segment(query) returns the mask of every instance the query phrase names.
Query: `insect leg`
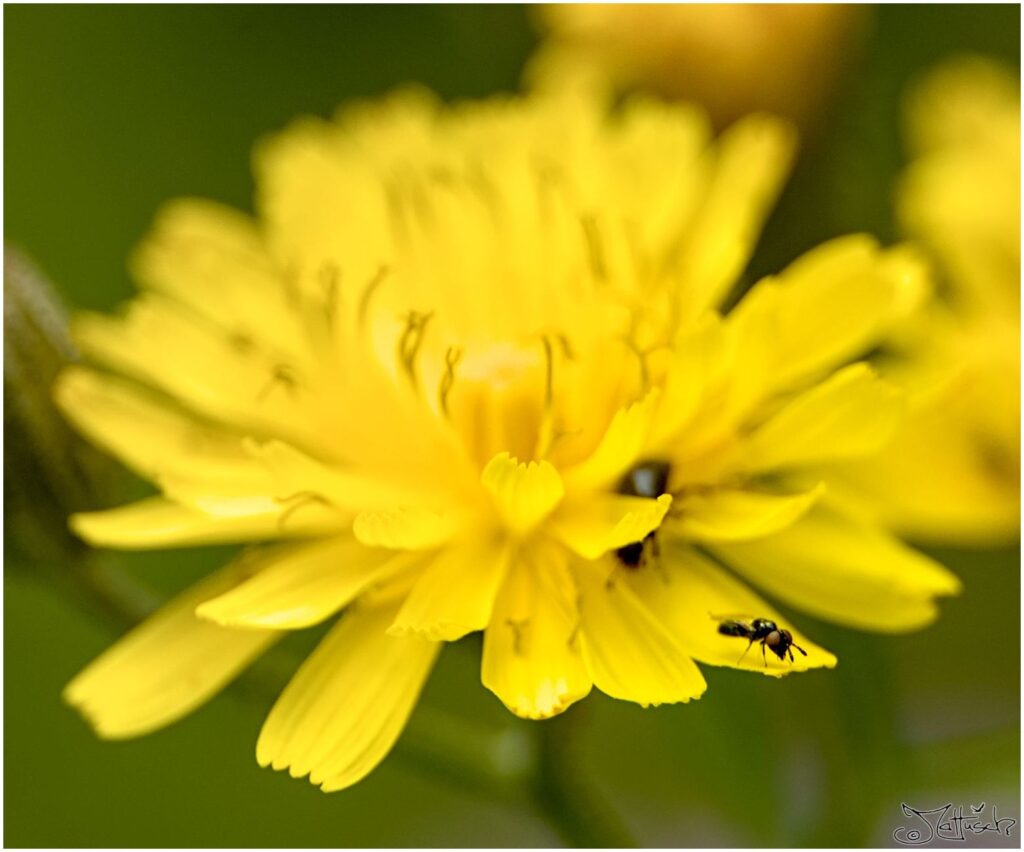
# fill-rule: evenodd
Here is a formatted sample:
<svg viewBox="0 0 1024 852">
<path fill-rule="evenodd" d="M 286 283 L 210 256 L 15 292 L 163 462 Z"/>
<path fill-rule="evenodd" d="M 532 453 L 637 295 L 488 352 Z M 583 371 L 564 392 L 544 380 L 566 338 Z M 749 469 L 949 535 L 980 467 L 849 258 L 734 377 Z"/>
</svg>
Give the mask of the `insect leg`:
<svg viewBox="0 0 1024 852">
<path fill-rule="evenodd" d="M 737 663 L 741 662 L 749 651 L 755 640 L 751 638 L 747 647 L 741 656 L 737 661 Z"/>
</svg>

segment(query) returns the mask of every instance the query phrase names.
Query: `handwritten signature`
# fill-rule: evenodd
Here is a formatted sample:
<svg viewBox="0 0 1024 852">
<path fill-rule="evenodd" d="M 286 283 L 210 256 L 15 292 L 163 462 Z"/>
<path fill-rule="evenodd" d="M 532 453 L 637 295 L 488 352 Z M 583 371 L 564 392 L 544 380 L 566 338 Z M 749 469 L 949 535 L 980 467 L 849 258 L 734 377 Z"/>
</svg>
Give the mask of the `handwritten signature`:
<svg viewBox="0 0 1024 852">
<path fill-rule="evenodd" d="M 914 821 L 911 826 L 902 826 L 894 830 L 893 837 L 901 845 L 924 845 L 936 840 L 965 841 L 969 835 L 978 836 L 991 831 L 1008 837 L 1017 820 L 1009 817 L 999 818 L 995 804 L 991 808 L 991 819 L 986 821 L 984 814 L 986 803 L 977 806 L 969 805 L 967 814 L 963 805 L 954 807 L 952 803 L 928 810 L 917 809 L 901 802 L 902 812 Z"/>
</svg>

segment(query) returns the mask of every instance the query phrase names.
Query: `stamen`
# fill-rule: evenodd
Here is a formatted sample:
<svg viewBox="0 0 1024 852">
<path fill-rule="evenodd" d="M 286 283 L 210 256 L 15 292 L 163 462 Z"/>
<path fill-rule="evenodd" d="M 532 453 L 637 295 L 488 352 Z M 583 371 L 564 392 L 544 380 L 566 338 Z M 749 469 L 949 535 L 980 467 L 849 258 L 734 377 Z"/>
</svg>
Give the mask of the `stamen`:
<svg viewBox="0 0 1024 852">
<path fill-rule="evenodd" d="M 496 222 L 499 218 L 500 206 L 500 197 L 496 187 L 488 175 L 483 164 L 476 158 L 467 163 L 466 172 L 466 185 L 477 195 Z"/>
<path fill-rule="evenodd" d="M 511 619 L 506 619 L 506 624 L 513 632 L 513 653 L 518 656 L 521 656 L 523 652 L 522 644 L 523 640 L 523 633 L 530 619 L 515 620 Z"/>
<path fill-rule="evenodd" d="M 552 406 L 554 394 L 554 348 L 552 340 L 557 341 L 563 357 L 567 360 L 571 361 L 575 359 L 575 354 L 568 339 L 564 333 L 555 333 L 553 334 L 542 334 L 540 338 L 544 350 L 545 366 L 545 409 L 550 410 Z"/>
<path fill-rule="evenodd" d="M 286 522 L 300 509 L 306 506 L 317 504 L 330 507 L 330 501 L 319 493 L 311 491 L 301 491 L 285 497 L 274 498 L 275 502 L 282 504 L 293 503 L 282 512 L 278 520 L 279 532 L 284 532 Z"/>
<path fill-rule="evenodd" d="M 641 240 L 639 229 L 636 221 L 632 218 L 624 220 L 624 225 L 626 241 L 630 251 L 635 277 L 640 281 L 648 281 L 653 280 L 651 260 L 644 250 Z"/>
<path fill-rule="evenodd" d="M 265 386 L 261 390 L 256 398 L 257 403 L 263 401 L 274 387 L 280 385 L 285 388 L 288 393 L 293 395 L 298 387 L 298 380 L 294 370 L 291 366 L 282 363 L 274 366 L 271 377 Z"/>
<path fill-rule="evenodd" d="M 233 348 L 240 354 L 244 356 L 250 355 L 255 349 L 255 343 L 251 336 L 241 331 L 230 332 L 228 337 L 229 345 Z"/>
<path fill-rule="evenodd" d="M 427 175 L 430 179 L 439 184 L 446 187 L 454 187 L 457 183 L 457 174 L 450 168 L 441 164 L 436 164 L 428 168 Z"/>
<path fill-rule="evenodd" d="M 298 309 L 301 303 L 301 294 L 299 284 L 300 274 L 295 263 L 291 263 L 281 270 L 280 279 L 286 300 L 290 308 L 294 309 Z"/>
<path fill-rule="evenodd" d="M 446 370 L 441 380 L 439 391 L 439 400 L 441 409 L 445 416 L 449 415 L 447 400 L 455 379 L 455 369 L 463 354 L 463 349 L 456 347 L 450 347 L 446 350 L 445 357 Z"/>
<path fill-rule="evenodd" d="M 631 335 L 623 338 L 624 343 L 631 352 L 636 355 L 639 362 L 641 377 L 641 396 L 645 395 L 651 387 L 650 372 L 647 362 L 647 358 L 652 350 L 641 349 Z"/>
<path fill-rule="evenodd" d="M 384 187 L 389 221 L 397 243 L 408 244 L 409 240 L 409 227 L 407 219 L 406 210 L 399 185 L 397 176 L 392 176 L 384 180 Z"/>
<path fill-rule="evenodd" d="M 321 269 L 320 282 L 323 289 L 324 311 L 329 335 L 333 332 L 339 297 L 341 273 L 339 268 L 332 264 L 327 264 Z"/>
<path fill-rule="evenodd" d="M 570 177 L 560 165 L 552 160 L 542 155 L 535 155 L 532 164 L 533 171 L 536 178 L 538 199 L 542 212 L 546 210 L 546 193 L 560 194 L 565 204 L 570 208 L 578 206 L 577 199 L 579 194 L 575 185 L 571 182 Z"/>
<path fill-rule="evenodd" d="M 553 187 L 559 184 L 564 176 L 562 169 L 555 163 L 546 157 L 538 155 L 534 155 L 532 162 L 533 171 L 538 181 L 538 185 L 544 187 Z"/>
<path fill-rule="evenodd" d="M 544 349 L 545 365 L 545 387 L 544 404 L 546 410 L 550 410 L 553 402 L 553 355 L 551 342 L 548 335 L 542 335 L 541 340 Z"/>
<path fill-rule="evenodd" d="M 600 233 L 596 219 L 593 215 L 585 215 L 580 217 L 580 221 L 586 241 L 591 269 L 594 278 L 601 283 L 608 282 L 607 268 Z"/>
<path fill-rule="evenodd" d="M 398 348 L 399 359 L 413 385 L 417 384 L 415 361 L 424 338 L 426 327 L 433 316 L 433 312 L 423 314 L 412 309 L 406 316 L 406 326 L 399 339 Z"/>
<path fill-rule="evenodd" d="M 424 231 L 432 231 L 435 226 L 435 213 L 429 191 L 424 184 L 420 175 L 412 169 L 408 169 L 406 179 L 407 200 L 412 213 L 418 220 Z"/>
<path fill-rule="evenodd" d="M 560 333 L 554 336 L 558 341 L 562 349 L 563 355 L 567 360 L 575 360 L 576 356 L 568 338 L 564 333 Z"/>
<path fill-rule="evenodd" d="M 385 265 L 381 265 L 377 272 L 364 288 L 361 294 L 357 310 L 357 321 L 360 331 L 364 328 L 370 305 L 373 296 L 384 280 L 390 272 L 389 268 Z"/>
<path fill-rule="evenodd" d="M 581 630 L 582 620 L 581 610 L 582 596 L 578 591 L 575 598 L 575 622 L 567 640 L 568 647 L 572 648 L 576 643 Z"/>
</svg>

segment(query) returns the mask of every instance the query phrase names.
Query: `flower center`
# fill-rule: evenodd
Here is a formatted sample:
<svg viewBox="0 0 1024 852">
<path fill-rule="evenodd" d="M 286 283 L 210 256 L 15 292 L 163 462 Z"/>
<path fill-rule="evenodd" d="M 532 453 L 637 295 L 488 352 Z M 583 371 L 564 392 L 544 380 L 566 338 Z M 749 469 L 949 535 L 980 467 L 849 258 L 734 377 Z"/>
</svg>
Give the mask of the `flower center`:
<svg viewBox="0 0 1024 852">
<path fill-rule="evenodd" d="M 453 426 L 462 438 L 471 455 L 481 466 L 499 452 L 508 452 L 517 458 L 527 460 L 537 458 L 548 394 L 548 370 L 544 347 L 538 341 L 530 345 L 502 342 L 480 347 L 468 347 L 451 368 L 449 385 L 445 399 L 446 412 Z"/>
</svg>

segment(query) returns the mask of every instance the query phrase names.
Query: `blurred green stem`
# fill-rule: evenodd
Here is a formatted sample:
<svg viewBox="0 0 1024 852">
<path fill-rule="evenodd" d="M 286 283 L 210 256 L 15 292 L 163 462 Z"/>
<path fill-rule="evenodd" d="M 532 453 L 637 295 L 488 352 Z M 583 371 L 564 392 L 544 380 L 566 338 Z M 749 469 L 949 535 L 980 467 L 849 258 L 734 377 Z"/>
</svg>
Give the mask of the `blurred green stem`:
<svg viewBox="0 0 1024 852">
<path fill-rule="evenodd" d="M 578 705 L 569 711 L 553 718 L 536 724 L 539 740 L 538 766 L 530 785 L 535 805 L 568 845 L 587 848 L 635 848 L 636 844 L 620 817 L 604 798 L 586 779 L 586 774 L 580 771 L 579 738 L 579 723 L 586 710 Z"/>
</svg>

